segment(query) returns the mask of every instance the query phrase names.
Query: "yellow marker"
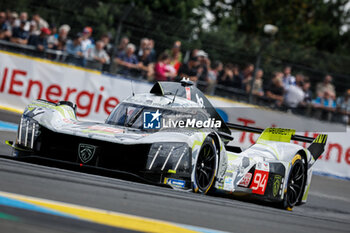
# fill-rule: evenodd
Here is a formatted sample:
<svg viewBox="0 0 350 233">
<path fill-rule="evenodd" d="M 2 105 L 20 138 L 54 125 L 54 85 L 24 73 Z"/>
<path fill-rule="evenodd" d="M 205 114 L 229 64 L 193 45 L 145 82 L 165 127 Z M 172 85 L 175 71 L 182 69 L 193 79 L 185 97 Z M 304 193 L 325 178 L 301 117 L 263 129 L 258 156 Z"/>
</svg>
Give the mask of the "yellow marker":
<svg viewBox="0 0 350 233">
<path fill-rule="evenodd" d="M 3 192 L 0 191 L 0 195 L 10 198 L 44 207 L 64 213 L 72 215 L 77 217 L 80 219 L 114 227 L 122 228 L 132 230 L 144 232 L 161 233 L 166 232 L 171 233 L 180 232 L 187 233 L 191 233 L 196 232 L 176 225 L 172 223 L 164 221 L 141 217 L 110 211 L 76 205 L 70 204 L 38 198 Z"/>
<path fill-rule="evenodd" d="M 24 110 L 19 109 L 5 106 L 1 105 L 0 104 L 0 109 L 3 110 L 12 112 L 22 114 Z"/>
</svg>

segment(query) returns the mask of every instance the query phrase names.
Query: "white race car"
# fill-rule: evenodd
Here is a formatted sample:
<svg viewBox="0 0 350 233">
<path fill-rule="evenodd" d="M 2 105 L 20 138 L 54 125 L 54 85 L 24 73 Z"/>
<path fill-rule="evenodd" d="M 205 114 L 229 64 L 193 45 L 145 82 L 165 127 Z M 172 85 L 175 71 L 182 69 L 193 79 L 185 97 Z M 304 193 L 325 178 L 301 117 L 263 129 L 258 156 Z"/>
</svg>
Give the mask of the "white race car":
<svg viewBox="0 0 350 233">
<path fill-rule="evenodd" d="M 295 135 L 295 130 L 278 128 L 268 128 L 264 130 L 224 122 L 205 96 L 188 81 L 176 82 L 157 82 L 149 93 L 132 95 L 117 106 L 104 123 L 83 122 L 76 119 L 74 103 L 64 101 L 57 103 L 40 100 L 34 101 L 25 108 L 19 127 L 16 142 L 8 142 L 14 149 L 13 157 L 18 159 L 27 158 L 37 158 L 60 162 L 112 172 L 128 173 L 153 183 L 164 184 L 176 189 L 191 190 L 198 193 L 219 192 L 233 195 L 241 193 L 268 201 L 280 203 L 281 207 L 288 209 L 306 202 L 310 185 L 313 165 L 324 149 L 327 135 L 319 135 L 316 139 Z M 244 151 L 237 147 L 227 146 L 232 139 L 230 128 L 252 132 L 262 133 L 256 143 Z M 292 139 L 312 143 L 307 149 L 290 142 Z"/>
</svg>

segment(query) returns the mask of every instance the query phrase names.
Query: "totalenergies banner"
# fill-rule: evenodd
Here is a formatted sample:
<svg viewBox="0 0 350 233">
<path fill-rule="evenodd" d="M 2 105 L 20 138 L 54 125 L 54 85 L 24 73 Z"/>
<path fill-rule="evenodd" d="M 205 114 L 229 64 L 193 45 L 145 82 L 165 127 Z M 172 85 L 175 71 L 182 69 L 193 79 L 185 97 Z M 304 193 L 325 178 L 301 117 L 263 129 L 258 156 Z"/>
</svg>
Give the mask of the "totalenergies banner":
<svg viewBox="0 0 350 233">
<path fill-rule="evenodd" d="M 104 75 L 99 72 L 53 62 L 42 59 L 32 58 L 26 56 L 0 51 L 0 105 L 17 109 L 22 109 L 34 99 L 45 99 L 54 102 L 62 100 L 67 100 L 71 101 L 77 105 L 77 116 L 86 120 L 104 121 L 109 114 L 120 101 L 132 94 L 132 90 L 137 93 L 140 92 L 146 92 L 150 90 L 151 85 L 144 82 L 132 82 L 124 78 L 112 77 Z"/>
<path fill-rule="evenodd" d="M 143 82 L 134 82 L 132 85 L 130 80 L 119 77 L 109 76 L 93 71 L 36 58 L 0 51 L 0 106 L 22 110 L 34 99 L 42 98 L 50 101 L 69 100 L 77 104 L 77 116 L 82 120 L 104 121 L 108 115 L 118 103 L 134 92 L 139 93 L 149 92 L 151 84 Z M 210 101 L 216 106 L 223 117 L 230 122 L 259 128 L 274 127 L 280 127 L 296 129 L 298 133 L 307 136 L 316 137 L 318 133 L 325 133 L 329 135 L 325 152 L 317 162 L 314 168 L 317 172 L 350 179 L 350 128 L 341 125 L 324 122 L 308 118 L 257 107 L 244 105 L 225 99 L 210 96 Z M 233 132 L 235 139 L 233 144 L 246 148 L 256 141 L 259 135 L 245 132 Z M 294 142 L 306 147 L 307 143 Z"/>
</svg>

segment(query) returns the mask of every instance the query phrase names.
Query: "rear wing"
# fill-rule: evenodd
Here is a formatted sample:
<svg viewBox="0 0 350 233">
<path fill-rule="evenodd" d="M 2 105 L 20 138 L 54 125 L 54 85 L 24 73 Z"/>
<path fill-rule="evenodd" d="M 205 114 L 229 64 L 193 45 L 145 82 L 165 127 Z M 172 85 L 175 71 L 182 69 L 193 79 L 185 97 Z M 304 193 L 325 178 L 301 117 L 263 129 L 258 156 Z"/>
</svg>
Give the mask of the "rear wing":
<svg viewBox="0 0 350 233">
<path fill-rule="evenodd" d="M 257 133 L 259 134 L 263 133 L 264 129 L 252 127 L 240 125 L 239 124 L 227 123 L 226 124 L 230 129 L 234 129 L 236 130 L 249 132 L 253 133 Z M 294 140 L 308 143 L 312 143 L 315 139 L 316 138 L 302 136 L 300 135 L 292 135 L 291 138 L 291 140 Z"/>
<path fill-rule="evenodd" d="M 290 138 L 292 140 L 309 143 L 311 143 L 311 144 L 308 148 L 308 149 L 315 160 L 317 160 L 321 155 L 324 151 L 325 146 L 327 141 L 327 135 L 325 134 L 321 134 L 319 135 L 315 138 L 298 135 L 296 135 L 293 133 Z M 226 123 L 227 126 L 231 129 L 248 132 L 262 134 L 264 131 L 264 129 L 246 126 L 230 123 Z"/>
<path fill-rule="evenodd" d="M 317 136 L 317 137 L 308 148 L 308 149 L 311 153 L 315 160 L 317 160 L 321 155 L 324 151 L 325 146 L 327 141 L 327 137 L 329 137 L 325 134 L 321 134 Z"/>
</svg>

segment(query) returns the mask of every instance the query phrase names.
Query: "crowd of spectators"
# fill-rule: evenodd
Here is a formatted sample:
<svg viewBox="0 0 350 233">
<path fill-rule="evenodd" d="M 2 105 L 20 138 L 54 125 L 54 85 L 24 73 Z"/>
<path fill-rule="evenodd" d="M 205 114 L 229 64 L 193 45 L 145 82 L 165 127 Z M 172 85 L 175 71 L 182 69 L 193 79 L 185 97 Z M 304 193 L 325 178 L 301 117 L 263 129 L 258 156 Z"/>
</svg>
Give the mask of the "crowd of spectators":
<svg viewBox="0 0 350 233">
<path fill-rule="evenodd" d="M 6 40 L 17 44 L 34 46 L 39 52 L 48 49 L 63 51 L 68 54 L 66 62 L 95 69 L 102 69 L 104 65 L 114 66 L 117 73 L 126 76 L 138 77 L 150 81 L 177 81 L 185 77 L 197 84 L 208 94 L 213 95 L 218 87 L 230 88 L 240 93 L 251 94 L 256 98 L 265 99 L 273 107 L 283 109 L 289 109 L 294 112 L 311 108 L 315 110 L 320 118 L 334 118 L 338 121 L 349 123 L 350 107 L 350 89 L 343 95 L 337 96 L 331 75 L 326 75 L 321 83 L 317 83 L 314 94 L 311 90 L 311 83 L 308 77 L 300 73 L 293 75 L 292 67 L 286 66 L 282 71 L 276 70 L 271 77 L 265 78 L 264 69 L 255 69 L 254 64 L 247 64 L 243 67 L 236 64 L 228 63 L 224 64 L 219 61 L 210 61 L 208 53 L 200 49 L 194 49 L 190 53 L 182 54 L 181 41 L 176 41 L 164 51 L 157 55 L 155 47 L 155 41 L 149 38 L 142 38 L 137 46 L 131 42 L 129 38 L 125 36 L 121 38 L 116 48 L 110 43 L 111 35 L 106 32 L 96 40 L 92 28 L 88 26 L 84 27 L 80 33 L 74 34 L 70 33 L 71 27 L 66 24 L 58 26 L 50 24 L 38 14 L 33 14 L 31 20 L 26 12 L 21 12 L 18 16 L 17 12 L 6 12 L 0 12 L 0 40 Z"/>
<path fill-rule="evenodd" d="M 54 24 L 50 24 L 38 14 L 33 14 L 30 19 L 26 11 L 19 14 L 15 12 L 8 11 L 6 12 L 0 12 L 0 40 L 4 40 L 21 45 L 28 45 L 33 47 L 37 50 L 43 52 L 48 49 L 65 52 L 67 55 L 67 61 L 77 65 L 88 66 L 91 68 L 101 69 L 104 64 L 108 64 L 110 61 L 110 54 L 112 50 L 109 34 L 104 34 L 96 41 L 92 38 L 93 30 L 91 27 L 87 26 L 79 33 L 72 35 L 70 33 L 71 27 L 66 24 L 61 25 L 58 27 Z"/>
<path fill-rule="evenodd" d="M 275 71 L 272 78 L 265 80 L 264 75 L 264 71 L 260 69 L 255 70 L 254 64 L 247 64 L 241 70 L 238 65 L 229 63 L 225 64 L 219 61 L 211 62 L 207 53 L 202 50 L 194 49 L 190 54 L 186 62 L 181 53 L 181 42 L 176 40 L 171 48 L 161 53 L 156 61 L 155 59 L 154 42 L 150 43 L 151 39 L 143 38 L 140 42 L 138 51 L 135 45 L 129 43 L 128 38 L 124 37 L 120 43 L 117 56 L 115 61 L 120 67 L 120 73 L 127 75 L 133 74 L 140 75 L 144 78 L 150 81 L 178 81 L 184 77 L 189 79 L 195 83 L 200 85 L 207 94 L 213 95 L 217 86 L 232 88 L 238 92 L 247 94 L 252 93 L 253 97 L 265 99 L 271 107 L 304 114 L 311 109 L 315 112 L 313 114 L 319 118 L 339 121 L 337 122 L 349 123 L 350 109 L 350 88 L 345 94 L 337 98 L 331 75 L 326 75 L 323 81 L 317 84 L 315 90 L 315 95 L 311 90 L 311 83 L 308 77 L 300 73 L 293 75 L 291 66 L 287 66 L 281 71 Z"/>
</svg>

